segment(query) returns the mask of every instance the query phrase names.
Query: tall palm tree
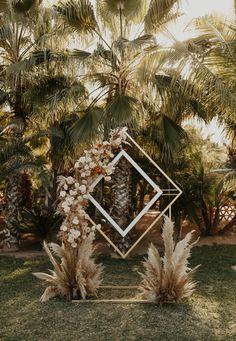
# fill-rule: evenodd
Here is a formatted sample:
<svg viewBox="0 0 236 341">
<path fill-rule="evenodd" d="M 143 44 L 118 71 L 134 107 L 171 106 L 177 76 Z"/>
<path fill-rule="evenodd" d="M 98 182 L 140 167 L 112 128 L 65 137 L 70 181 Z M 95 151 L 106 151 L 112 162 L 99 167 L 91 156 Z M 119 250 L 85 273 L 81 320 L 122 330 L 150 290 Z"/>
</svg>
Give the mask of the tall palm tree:
<svg viewBox="0 0 236 341">
<path fill-rule="evenodd" d="M 1 134 L 0 141 L 0 183 L 5 182 L 5 186 L 7 210 L 5 213 L 5 217 L 9 234 L 6 243 L 12 247 L 19 236 L 18 225 L 16 225 L 16 217 L 19 219 L 20 209 L 25 208 L 31 209 L 31 175 L 33 175 L 42 182 L 43 186 L 48 187 L 48 177 L 45 167 L 45 160 L 39 156 L 35 156 L 29 145 L 35 138 L 35 134 L 27 137 L 22 137 L 20 141 L 14 139 L 10 136 Z M 6 179 L 12 180 L 6 182 Z M 11 229 L 8 229 L 10 225 Z"/>
<path fill-rule="evenodd" d="M 195 21 L 195 25 L 201 35 L 198 39 L 201 40 L 208 40 L 208 51 L 204 57 L 204 65 L 208 70 L 214 74 L 218 81 L 225 88 L 221 90 L 225 98 L 223 102 L 225 105 L 225 110 L 219 111 L 217 109 L 218 116 L 222 123 L 226 124 L 227 131 L 232 133 L 231 137 L 234 138 L 236 129 L 235 118 L 235 112 L 236 108 L 235 97 L 236 81 L 235 83 L 236 60 L 236 27 L 235 20 L 224 19 L 212 16 L 208 16 L 203 18 L 202 18 Z M 227 96 L 230 92 L 231 96 Z M 219 101 L 222 98 L 218 98 Z"/>
<path fill-rule="evenodd" d="M 12 131 L 11 138 L 14 145 L 21 145 L 24 138 L 24 134 L 29 123 L 28 119 L 32 112 L 32 107 L 29 100 L 25 99 L 25 95 L 30 88 L 34 77 L 39 77 L 46 63 L 57 58 L 50 53 L 47 45 L 49 34 L 53 35 L 53 32 L 49 32 L 51 19 L 50 11 L 43 7 L 40 0 L 5 0 L 0 2 L 0 45 L 1 61 L 0 84 L 0 103 L 8 115 L 8 124 L 4 129 Z M 19 184 L 21 176 L 19 170 L 7 176 L 7 195 L 8 199 L 7 204 L 7 225 L 12 235 L 11 242 L 17 244 L 16 228 L 18 224 L 18 214 L 20 202 Z"/>
<path fill-rule="evenodd" d="M 223 84 L 227 93 L 231 91 L 231 95 L 235 98 L 236 90 L 236 82 L 235 78 L 236 66 L 236 29 L 235 18 L 231 20 L 210 16 L 197 20 L 195 24 L 203 36 L 208 39 L 210 47 L 209 51 L 205 57 L 204 62 L 210 70 L 214 71 L 216 76 Z M 226 181 L 235 179 L 235 158 L 234 156 L 236 136 L 236 120 L 235 116 L 236 106 L 233 102 L 234 105 L 231 110 L 223 110 L 218 116 L 219 121 L 224 125 L 229 139 L 231 142 L 229 149 L 229 161 L 227 166 L 231 170 L 226 177 Z"/>
<path fill-rule="evenodd" d="M 91 40 L 95 38 L 98 42 L 93 51 L 89 50 L 74 50 L 73 55 L 86 70 L 82 78 L 84 82 L 89 81 L 94 97 L 85 111 L 84 118 L 90 118 L 91 112 L 96 122 L 100 117 L 103 123 L 102 132 L 106 140 L 110 129 L 119 126 L 128 125 L 133 129 L 145 114 L 144 101 L 150 101 L 145 83 L 140 84 L 137 68 L 142 62 L 144 56 L 151 50 L 157 48 L 155 38 L 152 32 L 157 32 L 165 21 L 176 18 L 176 13 L 172 13 L 172 9 L 179 1 L 152 1 L 149 6 L 147 1 L 106 1 L 100 0 L 96 1 L 96 12 L 90 1 L 73 1 L 60 2 L 54 8 L 64 20 L 66 27 L 81 36 Z M 110 213 L 121 228 L 125 228 L 132 218 L 132 207 L 130 198 L 131 190 L 131 169 L 127 160 L 122 159 L 117 166 L 115 175 L 113 176 L 112 185 L 114 196 L 113 204 Z M 129 242 L 123 240 L 115 231 L 112 238 L 123 252 L 129 247 Z M 74 124 L 72 135 L 77 141 L 81 133 L 78 129 L 80 122 Z M 134 36 L 132 29 L 138 30 L 138 24 L 141 29 Z M 93 109 L 102 105 L 102 112 Z M 143 91 L 139 91 L 141 86 Z"/>
<path fill-rule="evenodd" d="M 71 57 L 78 61 L 79 65 L 78 72 L 82 81 L 89 84 L 93 97 L 84 112 L 84 122 L 97 121 L 102 120 L 102 133 L 105 139 L 110 129 L 119 126 L 128 125 L 133 132 L 139 127 L 147 128 L 148 108 L 152 107 L 153 117 L 156 123 L 152 130 L 152 135 L 169 155 L 181 145 L 173 141 L 168 145 L 167 134 L 163 134 L 163 127 L 167 127 L 176 141 L 181 140 L 184 131 L 180 128 L 181 119 L 187 108 L 202 115 L 215 109 L 219 111 L 222 107 L 217 103 L 218 93 L 223 89 L 222 84 L 216 81 L 213 74 L 202 63 L 201 45 L 198 41 L 181 43 L 175 42 L 171 48 L 161 47 L 157 42 L 158 34 L 163 31 L 167 23 L 178 18 L 179 14 L 178 9 L 179 1 L 167 0 L 136 1 L 132 0 L 96 0 L 96 11 L 89 0 L 71 1 L 60 2 L 53 8 L 64 21 L 66 29 L 82 41 L 89 44 L 89 49 L 81 50 L 81 45 L 71 53 Z M 113 209 L 114 217 L 122 228 L 126 227 L 130 219 L 131 204 L 129 198 L 130 186 L 129 165 L 125 162 L 121 162 L 119 172 L 119 177 L 115 177 L 119 183 L 115 184 L 114 203 L 122 203 L 122 209 Z M 81 132 L 76 122 L 73 128 L 73 137 L 78 140 Z M 187 64 L 191 70 L 188 81 L 183 76 Z M 177 87 L 183 97 L 173 95 Z M 227 105 L 232 107 L 231 96 Z M 102 111 L 96 110 L 97 106 L 102 107 Z M 90 129 L 89 124 L 85 124 L 84 128 Z M 98 42 L 94 48 L 94 39 Z M 210 95 L 212 90 L 216 96 Z M 177 113 L 173 112 L 177 107 Z"/>
</svg>

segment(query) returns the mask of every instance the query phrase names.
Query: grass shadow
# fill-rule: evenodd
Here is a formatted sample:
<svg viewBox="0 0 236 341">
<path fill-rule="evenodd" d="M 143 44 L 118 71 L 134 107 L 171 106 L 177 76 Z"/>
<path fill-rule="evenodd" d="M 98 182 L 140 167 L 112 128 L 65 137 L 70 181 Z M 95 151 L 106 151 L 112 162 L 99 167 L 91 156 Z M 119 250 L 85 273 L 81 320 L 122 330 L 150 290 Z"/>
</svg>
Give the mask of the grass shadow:
<svg viewBox="0 0 236 341">
<path fill-rule="evenodd" d="M 52 266 L 45 257 L 28 260 L 0 257 L 0 309 L 2 310 L 0 322 L 0 340 L 77 340 L 81 341 L 100 340 L 104 341 L 109 340 L 169 340 L 173 341 L 178 340 L 234 340 L 232 320 L 235 312 L 236 304 L 232 297 L 235 293 L 235 273 L 229 268 L 235 262 L 236 248 L 231 246 L 225 247 L 221 246 L 194 248 L 191 265 L 202 264 L 201 270 L 195 275 L 199 285 L 195 294 L 188 300 L 178 305 L 159 306 L 151 304 L 125 304 L 71 303 L 61 299 L 55 299 L 42 305 L 38 300 L 44 289 L 42 283 L 31 275 L 33 271 L 44 271 Z M 139 283 L 140 279 L 138 272 L 142 270 L 142 257 L 125 260 L 115 259 L 99 256 L 96 260 L 105 264 L 105 284 L 124 285 L 135 285 Z M 105 291 L 99 296 L 109 298 L 113 293 Z M 125 293 L 129 298 L 136 293 L 132 290 Z M 125 295 L 117 292 L 113 295 Z"/>
</svg>

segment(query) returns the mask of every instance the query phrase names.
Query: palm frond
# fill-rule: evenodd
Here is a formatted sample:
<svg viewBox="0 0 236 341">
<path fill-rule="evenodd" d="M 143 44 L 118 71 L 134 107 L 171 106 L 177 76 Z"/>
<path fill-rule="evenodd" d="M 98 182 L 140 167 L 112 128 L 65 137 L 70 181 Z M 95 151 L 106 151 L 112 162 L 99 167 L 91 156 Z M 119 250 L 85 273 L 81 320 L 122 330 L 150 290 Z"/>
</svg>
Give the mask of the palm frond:
<svg viewBox="0 0 236 341">
<path fill-rule="evenodd" d="M 47 104 L 52 108 L 54 107 L 61 102 L 66 103 L 77 103 L 79 98 L 81 102 L 81 100 L 86 97 L 87 93 L 85 86 L 80 82 L 79 81 L 75 81 L 71 83 L 73 84 L 68 84 L 68 86 L 61 89 L 58 89 L 55 93 L 50 95 L 46 100 Z"/>
<path fill-rule="evenodd" d="M 115 0 L 97 0 L 97 8 L 98 14 L 103 22 L 107 24 L 111 27 L 112 23 L 111 19 L 113 18 L 113 21 L 120 16 L 120 11 L 122 12 L 122 16 L 127 20 L 127 24 L 129 24 L 130 19 L 131 20 L 135 23 L 140 23 L 142 20 L 146 12 L 147 8 L 147 1 L 139 0 L 123 0 L 119 1 Z"/>
<path fill-rule="evenodd" d="M 80 0 L 76 1 L 74 0 L 70 0 L 64 3 L 60 1 L 58 5 L 53 6 L 56 12 L 58 12 L 63 18 L 66 24 L 73 30 L 81 34 L 85 34 L 93 35 L 95 30 L 97 30 L 97 24 L 92 4 L 89 0 Z"/>
<path fill-rule="evenodd" d="M 150 130 L 150 136 L 153 142 L 160 146 L 162 152 L 163 158 L 167 160 L 169 159 L 173 159 L 175 154 L 180 150 L 183 140 L 186 136 L 184 129 L 169 117 L 164 114 L 160 114 L 154 119 L 153 124 Z"/>
<path fill-rule="evenodd" d="M 234 184 L 235 186 L 236 180 L 236 170 L 232 170 L 227 173 L 229 174 L 226 174 L 223 180 L 223 183 L 226 185 L 230 184 Z"/>
<path fill-rule="evenodd" d="M 150 81 L 153 87 L 159 94 L 161 98 L 162 110 L 168 115 L 174 119 L 176 123 L 181 123 L 183 119 L 196 115 L 199 118 L 206 122 L 209 120 L 210 116 L 205 107 L 205 99 L 199 96 L 196 96 L 197 90 L 195 89 L 196 85 L 192 83 L 192 93 L 188 92 L 184 92 L 186 82 L 180 75 L 178 76 L 166 73 L 166 75 L 158 74 Z"/>
<path fill-rule="evenodd" d="M 137 52 L 141 51 L 146 48 L 150 48 L 155 45 L 155 37 L 151 35 L 143 35 L 133 40 L 129 40 L 125 38 L 120 37 L 112 43 L 112 51 L 121 53 L 122 54 L 126 53 L 130 55 L 130 58 L 134 58 L 137 53 Z M 133 54 L 134 56 L 131 55 Z"/>
<path fill-rule="evenodd" d="M 68 60 L 68 56 L 66 54 L 54 52 L 49 50 L 43 50 L 39 51 L 36 51 L 32 52 L 30 56 L 27 58 L 17 62 L 13 63 L 6 67 L 6 74 L 9 76 L 17 76 L 21 73 L 32 71 L 33 71 L 35 67 L 43 66 L 44 64 L 52 62 L 62 62 Z"/>
<path fill-rule="evenodd" d="M 149 33 L 153 33 L 158 31 L 159 28 L 162 24 L 167 22 L 167 16 L 169 21 L 170 20 L 177 17 L 175 13 L 170 13 L 173 8 L 174 5 L 177 5 L 181 2 L 178 0 L 151 0 L 151 2 L 147 13 L 145 17 L 145 32 Z"/>
<path fill-rule="evenodd" d="M 83 61 L 87 59 L 91 56 L 91 53 L 89 52 L 77 49 L 74 49 L 71 54 L 73 58 L 74 56 L 74 58 L 79 61 Z"/>
<path fill-rule="evenodd" d="M 105 114 L 104 125 L 110 129 L 119 126 L 127 125 L 128 124 L 132 124 L 138 116 L 142 111 L 143 110 L 142 106 L 139 101 L 135 98 L 128 95 L 122 94 L 117 93 L 107 105 L 105 109 Z"/>
<path fill-rule="evenodd" d="M 96 138 L 100 134 L 102 125 L 103 113 L 103 109 L 102 109 L 98 107 L 92 107 L 87 110 L 81 117 L 77 119 L 70 129 L 71 137 L 71 138 L 74 143 L 89 142 Z"/>
</svg>

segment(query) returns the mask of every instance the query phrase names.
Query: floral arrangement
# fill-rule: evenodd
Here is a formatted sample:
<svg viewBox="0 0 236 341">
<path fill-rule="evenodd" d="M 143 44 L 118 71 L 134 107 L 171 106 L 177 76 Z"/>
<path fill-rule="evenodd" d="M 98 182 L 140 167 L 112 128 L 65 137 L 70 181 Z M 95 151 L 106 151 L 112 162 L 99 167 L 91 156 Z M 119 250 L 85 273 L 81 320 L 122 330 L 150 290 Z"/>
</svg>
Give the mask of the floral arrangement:
<svg viewBox="0 0 236 341">
<path fill-rule="evenodd" d="M 81 297 L 85 299 L 87 294 L 96 294 L 97 287 L 101 283 L 102 265 L 96 265 L 91 258 L 93 253 L 92 243 L 94 239 L 94 233 L 95 229 L 101 229 L 100 225 L 92 226 L 90 218 L 86 212 L 88 204 L 88 194 L 93 191 L 93 183 L 97 176 L 103 174 L 105 181 L 110 181 L 115 168 L 110 160 L 114 157 L 113 151 L 121 148 L 126 139 L 126 128 L 113 130 L 110 135 L 109 141 L 105 141 L 96 145 L 92 149 L 84 151 L 85 155 L 75 162 L 74 169 L 74 176 L 59 176 L 59 186 L 58 186 L 60 202 L 58 206 L 58 213 L 64 214 L 65 218 L 61 226 L 59 234 L 59 238 L 62 242 L 62 246 L 55 244 L 47 245 L 45 242 L 44 247 L 54 267 L 52 275 L 41 273 L 36 273 L 33 275 L 51 284 L 45 291 L 40 300 L 45 301 L 56 295 L 65 296 L 69 299 Z M 52 253 L 61 258 L 61 263 L 59 264 Z"/>
<path fill-rule="evenodd" d="M 112 130 L 109 141 L 105 141 L 96 145 L 93 149 L 83 151 L 85 155 L 75 162 L 74 169 L 75 176 L 64 177 L 60 176 L 59 179 L 59 189 L 60 203 L 58 209 L 59 212 L 66 216 L 60 229 L 60 238 L 65 244 L 69 243 L 71 247 L 76 248 L 78 244 L 97 228 L 98 230 L 101 226 L 100 225 L 92 226 L 86 211 L 88 204 L 88 194 L 93 192 L 92 184 L 98 175 L 103 174 L 105 181 L 110 181 L 115 168 L 110 160 L 114 157 L 113 151 L 120 148 L 122 143 L 126 140 L 126 133 L 127 127 L 120 130 Z"/>
</svg>

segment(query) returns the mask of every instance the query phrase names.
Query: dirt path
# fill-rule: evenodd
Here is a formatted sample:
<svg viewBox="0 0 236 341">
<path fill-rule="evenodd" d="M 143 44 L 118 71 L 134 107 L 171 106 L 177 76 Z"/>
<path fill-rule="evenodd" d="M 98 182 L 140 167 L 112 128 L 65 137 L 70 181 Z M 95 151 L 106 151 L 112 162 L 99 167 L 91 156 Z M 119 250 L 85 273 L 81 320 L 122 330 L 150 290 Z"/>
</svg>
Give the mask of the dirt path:
<svg viewBox="0 0 236 341">
<path fill-rule="evenodd" d="M 197 246 L 210 245 L 208 246 L 217 245 L 235 245 L 236 247 L 236 235 L 234 234 L 231 236 L 222 236 L 206 237 L 202 237 L 196 245 Z M 8 251 L 0 251 L 0 256 L 11 256 L 17 258 L 21 258 L 30 259 L 38 257 L 41 257 L 46 255 L 44 251 L 32 250 L 20 250 L 12 252 L 10 250 Z M 147 250 L 148 246 L 150 242 L 148 237 L 148 239 L 146 239 L 138 245 L 132 253 L 132 256 L 145 254 Z M 111 250 L 105 243 L 100 242 L 98 251 L 99 253 L 108 254 L 112 251 Z"/>
<path fill-rule="evenodd" d="M 137 255 L 142 255 L 146 254 L 148 248 L 151 242 L 161 248 L 163 247 L 160 229 L 161 228 L 160 221 L 153 226 L 153 227 L 145 236 L 141 241 L 131 253 L 131 257 Z M 212 245 L 236 245 L 236 230 L 221 236 L 205 237 L 201 237 L 197 245 L 195 246 Z M 25 250 L 20 250 L 13 252 L 9 250 L 2 252 L 0 250 L 0 256 L 3 255 L 13 256 L 17 258 L 33 258 L 42 256 L 46 255 L 44 251 L 38 251 L 40 250 L 29 243 L 27 247 L 23 249 Z M 142 235 L 155 218 L 156 213 L 151 211 L 142 218 L 136 227 L 137 238 Z M 107 255 L 113 252 L 112 248 L 108 246 L 106 242 L 102 238 L 97 241 L 97 253 Z M 193 228 L 192 226 L 188 226 L 184 232 L 185 234 Z"/>
</svg>

